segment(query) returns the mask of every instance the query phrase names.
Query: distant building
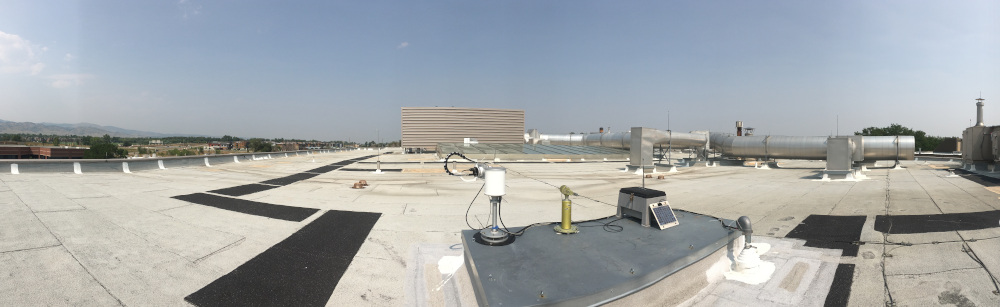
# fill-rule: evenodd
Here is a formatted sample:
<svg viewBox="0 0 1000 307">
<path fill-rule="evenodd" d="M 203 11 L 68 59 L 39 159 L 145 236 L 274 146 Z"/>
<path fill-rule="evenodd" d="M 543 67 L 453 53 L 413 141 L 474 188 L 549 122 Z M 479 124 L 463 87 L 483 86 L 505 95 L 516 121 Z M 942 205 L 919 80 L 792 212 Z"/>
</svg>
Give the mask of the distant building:
<svg viewBox="0 0 1000 307">
<path fill-rule="evenodd" d="M 224 150 L 228 148 L 228 144 L 216 143 L 209 143 L 204 146 L 203 145 L 203 150 Z"/>
<path fill-rule="evenodd" d="M 284 142 L 282 143 L 275 143 L 274 145 L 278 147 L 280 147 L 281 151 L 294 151 L 299 150 L 300 147 L 298 143 L 294 142 Z"/>
<path fill-rule="evenodd" d="M 82 159 L 87 148 L 38 146 L 0 146 L 0 159 Z"/>
<path fill-rule="evenodd" d="M 434 107 L 403 107 L 401 111 L 402 131 L 402 147 L 406 149 L 416 149 L 432 151 L 437 151 L 437 143 L 462 143 L 467 138 L 475 138 L 479 143 L 510 144 L 524 144 L 524 110 L 477 108 Z"/>
<path fill-rule="evenodd" d="M 149 145 L 163 145 L 162 140 L 150 140 L 149 143 Z"/>
</svg>

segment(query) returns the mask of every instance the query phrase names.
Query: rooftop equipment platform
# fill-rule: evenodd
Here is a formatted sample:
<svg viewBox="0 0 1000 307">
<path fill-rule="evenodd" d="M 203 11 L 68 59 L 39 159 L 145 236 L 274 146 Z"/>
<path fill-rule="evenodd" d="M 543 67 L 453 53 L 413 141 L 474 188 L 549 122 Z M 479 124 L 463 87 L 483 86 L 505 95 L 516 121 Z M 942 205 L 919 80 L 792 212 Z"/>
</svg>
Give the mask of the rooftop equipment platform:
<svg viewBox="0 0 1000 307">
<path fill-rule="evenodd" d="M 473 237 L 479 231 L 467 230 L 462 231 L 466 263 L 479 304 L 485 306 L 522 306 L 541 305 L 574 306 L 604 304 L 646 288 L 725 247 L 743 233 L 722 225 L 735 225 L 734 221 L 683 211 L 676 211 L 678 225 L 664 230 L 654 227 L 643 227 L 639 221 L 629 218 L 619 219 L 614 216 L 580 224 L 580 232 L 572 235 L 557 234 L 549 227 L 530 227 L 510 245 L 490 246 L 477 243 Z"/>
</svg>

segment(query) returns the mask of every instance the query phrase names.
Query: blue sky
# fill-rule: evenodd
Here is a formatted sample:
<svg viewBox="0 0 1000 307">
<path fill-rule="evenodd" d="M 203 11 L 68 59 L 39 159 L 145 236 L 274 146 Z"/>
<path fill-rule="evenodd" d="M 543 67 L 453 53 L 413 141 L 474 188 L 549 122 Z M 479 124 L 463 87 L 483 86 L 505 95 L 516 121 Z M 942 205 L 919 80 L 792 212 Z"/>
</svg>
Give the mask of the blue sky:
<svg viewBox="0 0 1000 307">
<path fill-rule="evenodd" d="M 0 120 L 68 123 L 87 122 L 155 132 L 290 138 L 373 140 L 378 129 L 384 141 L 400 138 L 400 106 L 452 106 L 525 109 L 527 126 L 548 133 L 588 132 L 604 126 L 618 132 L 634 125 L 666 129 L 668 110 L 672 130 L 730 131 L 737 119 L 767 135 L 829 135 L 839 128 L 842 135 L 868 127 L 898 123 L 936 135 L 957 137 L 975 116 L 975 100 L 981 92 L 986 101 L 986 124 L 1000 125 L 1000 1 L 512 1 L 88 1 L 0 1 Z"/>
</svg>

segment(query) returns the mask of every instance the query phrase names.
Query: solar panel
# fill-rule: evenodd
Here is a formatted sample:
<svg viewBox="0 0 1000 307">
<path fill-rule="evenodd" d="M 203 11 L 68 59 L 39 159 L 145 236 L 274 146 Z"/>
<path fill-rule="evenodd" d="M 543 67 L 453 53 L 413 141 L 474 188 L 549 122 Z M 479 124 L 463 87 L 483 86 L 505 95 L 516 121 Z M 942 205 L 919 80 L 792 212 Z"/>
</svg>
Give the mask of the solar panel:
<svg viewBox="0 0 1000 307">
<path fill-rule="evenodd" d="M 677 219 L 668 202 L 665 201 L 660 203 L 654 203 L 649 205 L 653 213 L 655 219 L 661 230 L 674 226 L 678 225 L 680 223 Z"/>
</svg>

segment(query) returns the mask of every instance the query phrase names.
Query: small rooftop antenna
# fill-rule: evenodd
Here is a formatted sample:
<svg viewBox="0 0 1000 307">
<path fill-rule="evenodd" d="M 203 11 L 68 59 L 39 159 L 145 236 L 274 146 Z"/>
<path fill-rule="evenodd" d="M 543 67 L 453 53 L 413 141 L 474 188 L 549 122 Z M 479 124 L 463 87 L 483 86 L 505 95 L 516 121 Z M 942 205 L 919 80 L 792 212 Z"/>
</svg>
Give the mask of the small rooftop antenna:
<svg viewBox="0 0 1000 307">
<path fill-rule="evenodd" d="M 381 169 L 380 168 L 380 159 L 381 145 L 377 143 L 375 144 L 376 146 L 378 151 L 377 156 L 377 167 L 374 173 L 378 174 L 382 173 Z M 377 134 L 377 139 L 380 144 L 381 141 L 380 134 L 380 130 L 376 128 Z"/>
<path fill-rule="evenodd" d="M 642 176 L 642 187 L 645 188 L 645 167 L 643 157 L 644 156 L 640 155 L 640 169 L 642 173 L 641 178 Z"/>
<path fill-rule="evenodd" d="M 668 119 L 667 117 L 668 138 L 668 149 L 667 153 L 668 159 L 668 163 L 672 166 L 673 166 L 673 162 L 671 158 L 672 144 L 672 132 L 670 129 L 670 112 L 668 109 L 667 114 Z"/>
</svg>

